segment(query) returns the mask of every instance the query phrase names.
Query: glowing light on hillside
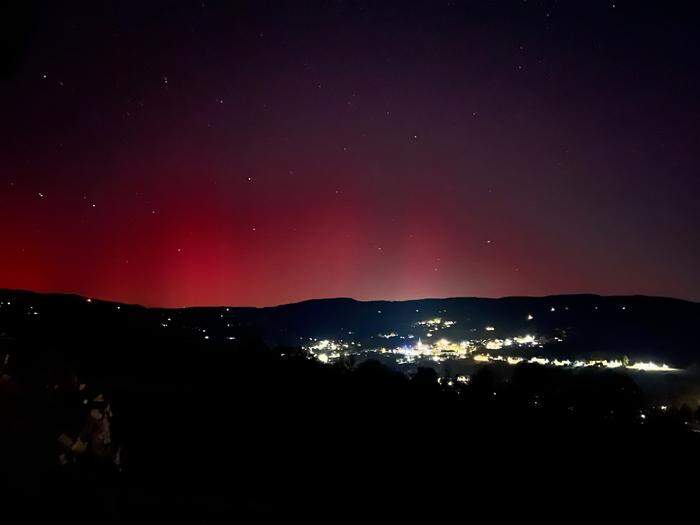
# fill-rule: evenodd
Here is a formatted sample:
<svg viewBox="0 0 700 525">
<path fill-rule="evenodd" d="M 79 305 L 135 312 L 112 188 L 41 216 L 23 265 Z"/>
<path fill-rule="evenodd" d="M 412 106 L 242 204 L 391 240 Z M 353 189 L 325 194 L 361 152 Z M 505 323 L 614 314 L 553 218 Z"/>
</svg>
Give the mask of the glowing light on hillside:
<svg viewBox="0 0 700 525">
<path fill-rule="evenodd" d="M 626 367 L 633 370 L 657 372 L 668 372 L 677 371 L 680 369 L 670 367 L 666 364 L 659 365 L 653 362 L 649 361 L 650 362 L 638 362 Z"/>
<path fill-rule="evenodd" d="M 562 342 L 564 338 L 556 336 L 550 339 L 540 340 L 533 334 L 518 335 L 505 338 L 487 338 L 455 342 L 445 337 L 439 337 L 440 330 L 447 326 L 453 326 L 454 322 L 435 317 L 414 324 L 430 327 L 424 337 L 425 341 L 410 334 L 402 335 L 397 331 L 379 333 L 376 337 L 388 340 L 403 340 L 401 345 L 391 347 L 366 345 L 358 341 L 350 341 L 308 338 L 308 343 L 303 346 L 310 354 L 323 363 L 328 363 L 343 356 L 355 355 L 362 356 L 378 353 L 395 356 L 397 364 L 408 364 L 424 360 L 438 363 L 453 360 L 471 359 L 477 363 L 498 363 L 513 366 L 523 363 L 564 368 L 596 368 L 642 372 L 672 372 L 680 370 L 664 363 L 658 364 L 651 361 L 627 363 L 617 359 L 571 359 L 564 356 L 555 357 L 532 354 L 532 350 L 545 347 L 548 342 Z M 490 325 L 483 328 L 489 332 L 495 331 L 495 327 Z M 514 354 L 517 349 L 521 350 L 520 355 Z M 355 334 L 349 330 L 348 335 Z M 417 341 L 409 343 L 411 339 Z"/>
<path fill-rule="evenodd" d="M 528 334 L 523 336 L 518 337 L 518 336 L 514 337 L 513 340 L 516 344 L 523 345 L 533 345 L 537 344 L 537 342 L 535 336 Z"/>
</svg>

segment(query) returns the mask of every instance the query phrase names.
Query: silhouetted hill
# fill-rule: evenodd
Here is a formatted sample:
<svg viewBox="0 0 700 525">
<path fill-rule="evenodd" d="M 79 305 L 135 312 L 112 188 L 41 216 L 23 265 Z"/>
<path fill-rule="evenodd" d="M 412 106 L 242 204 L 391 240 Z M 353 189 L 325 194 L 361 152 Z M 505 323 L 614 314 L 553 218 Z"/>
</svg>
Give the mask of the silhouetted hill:
<svg viewBox="0 0 700 525">
<path fill-rule="evenodd" d="M 150 337 L 178 340 L 197 340 L 203 343 L 223 340 L 232 343 L 238 338 L 255 335 L 271 345 L 304 345 L 310 338 L 361 342 L 365 348 L 390 344 L 377 336 L 389 332 L 422 336 L 417 324 L 427 319 L 442 318 L 455 323 L 442 328 L 438 336 L 458 341 L 483 336 L 485 326 L 494 327 L 490 335 L 503 338 L 531 333 L 547 339 L 560 338 L 556 351 L 568 357 L 591 356 L 628 357 L 632 359 L 663 361 L 684 368 L 699 359 L 696 327 L 700 325 L 700 304 L 676 299 L 641 296 L 561 295 L 544 297 L 466 298 L 428 299 L 404 301 L 358 301 L 347 298 L 312 300 L 292 304 L 261 308 L 216 306 L 175 309 L 151 308 L 84 298 L 76 295 L 40 294 L 24 291 L 2 290 L 0 294 L 0 303 L 12 303 L 0 307 L 0 334 L 16 338 L 27 338 L 60 347 L 67 343 L 82 345 L 99 342 L 103 352 L 108 347 L 139 346 L 138 340 Z"/>
<path fill-rule="evenodd" d="M 105 523 L 228 523 L 258 518 L 334 521 L 337 516 L 397 518 L 422 512 L 434 520 L 437 508 L 458 519 L 472 500 L 493 509 L 507 499 L 515 515 L 534 500 L 539 515 L 543 497 L 565 503 L 592 490 L 586 473 L 595 477 L 595 493 L 616 495 L 620 478 L 628 488 L 637 480 L 646 485 L 647 458 L 674 452 L 689 457 L 696 448 L 700 418 L 695 391 L 687 403 L 650 397 L 629 373 L 597 367 L 576 369 L 520 363 L 504 371 L 490 365 L 474 365 L 468 376 L 444 375 L 418 363 L 406 374 L 377 360 L 383 353 L 370 352 L 356 362 L 342 357 L 326 364 L 296 346 L 302 338 L 349 337 L 382 344 L 382 331 L 436 331 L 436 337 L 504 337 L 524 331 L 563 334 L 552 353 L 591 344 L 629 350 L 633 339 L 653 352 L 672 352 L 674 341 L 688 343 L 686 356 L 693 357 L 692 327 L 697 323 L 698 304 L 661 298 L 576 296 L 490 299 L 458 298 L 395 302 L 328 299 L 267 308 L 213 308 L 157 309 L 65 295 L 4 291 L 0 295 L 0 494 L 6 495 L 2 514 L 17 516 L 24 522 L 74 523 L 86 518 Z M 416 324 L 439 316 L 455 324 Z"/>
</svg>

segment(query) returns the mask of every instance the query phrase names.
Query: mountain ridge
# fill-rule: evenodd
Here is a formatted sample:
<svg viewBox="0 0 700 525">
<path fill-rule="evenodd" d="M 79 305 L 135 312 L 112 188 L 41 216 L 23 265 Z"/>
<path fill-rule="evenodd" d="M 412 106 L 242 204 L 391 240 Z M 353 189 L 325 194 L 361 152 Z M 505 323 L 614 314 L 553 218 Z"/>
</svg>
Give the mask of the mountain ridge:
<svg viewBox="0 0 700 525">
<path fill-rule="evenodd" d="M 313 303 L 327 303 L 331 302 L 340 303 L 377 304 L 394 304 L 443 301 L 462 301 L 466 300 L 483 301 L 548 300 L 575 298 L 626 299 L 641 299 L 660 300 L 700 305 L 700 302 L 676 297 L 641 294 L 613 294 L 579 293 L 539 295 L 509 295 L 497 297 L 467 296 L 429 297 L 396 300 L 384 299 L 372 299 L 366 300 L 342 296 L 334 297 L 312 298 L 285 303 L 261 306 L 236 305 L 230 304 L 197 305 L 173 307 L 152 305 L 107 299 L 103 299 L 93 296 L 69 292 L 45 292 L 26 289 L 0 288 L 0 295 L 14 294 L 40 296 L 42 297 L 73 298 L 92 301 L 101 303 L 143 308 L 151 310 L 183 310 L 228 308 L 232 309 L 261 310 L 280 308 Z"/>
</svg>

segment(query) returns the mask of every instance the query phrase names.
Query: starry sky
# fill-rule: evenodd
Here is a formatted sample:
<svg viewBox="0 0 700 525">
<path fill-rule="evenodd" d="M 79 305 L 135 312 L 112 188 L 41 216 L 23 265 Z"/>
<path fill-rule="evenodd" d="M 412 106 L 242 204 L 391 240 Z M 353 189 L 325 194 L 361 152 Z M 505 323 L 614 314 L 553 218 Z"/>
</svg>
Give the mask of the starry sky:
<svg viewBox="0 0 700 525">
<path fill-rule="evenodd" d="M 150 305 L 272 305 L 311 298 L 348 296 L 360 299 L 525 295 L 581 292 L 654 294 L 700 300 L 699 47 L 693 12 L 675 2 L 439 1 L 232 2 L 228 1 L 90 1 L 66 2 L 11 1 L 1 14 L 0 113 L 0 287 L 67 292 Z"/>
</svg>

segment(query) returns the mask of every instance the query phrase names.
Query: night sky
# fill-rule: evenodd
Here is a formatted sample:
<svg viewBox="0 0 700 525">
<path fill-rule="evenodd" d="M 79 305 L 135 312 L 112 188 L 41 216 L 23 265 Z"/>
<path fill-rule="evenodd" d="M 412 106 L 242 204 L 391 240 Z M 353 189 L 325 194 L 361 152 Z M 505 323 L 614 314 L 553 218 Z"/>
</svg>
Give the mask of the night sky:
<svg viewBox="0 0 700 525">
<path fill-rule="evenodd" d="M 88 296 L 165 306 L 204 304 L 267 305 L 319 297 L 349 296 L 361 299 L 401 299 L 422 297 L 532 295 L 578 292 L 666 295 L 699 300 L 700 38 L 694 14 L 672 2 L 579 2 L 337 1 L 333 2 L 115 1 L 17 3 L 1 15 L 3 45 L 0 75 L 0 287 L 81 293 Z"/>
</svg>

